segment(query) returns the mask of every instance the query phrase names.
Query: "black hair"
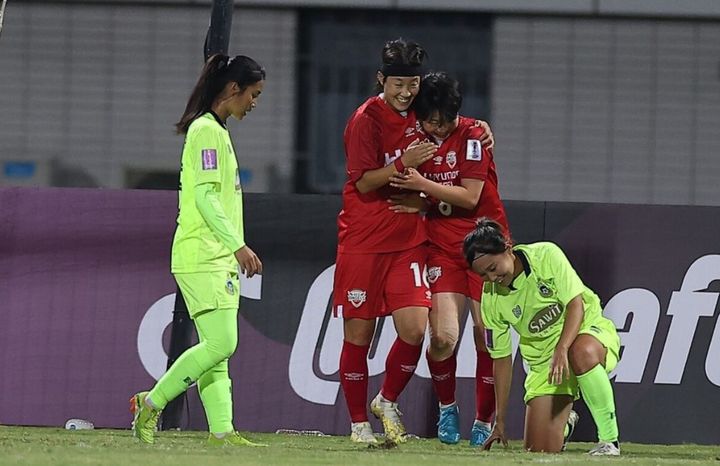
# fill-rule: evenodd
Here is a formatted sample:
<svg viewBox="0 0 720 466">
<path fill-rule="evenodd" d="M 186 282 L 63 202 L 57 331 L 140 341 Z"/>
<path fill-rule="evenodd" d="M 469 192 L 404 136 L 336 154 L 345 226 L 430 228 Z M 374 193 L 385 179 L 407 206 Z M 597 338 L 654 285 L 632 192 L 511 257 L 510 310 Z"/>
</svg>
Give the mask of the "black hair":
<svg viewBox="0 0 720 466">
<path fill-rule="evenodd" d="M 463 252 L 467 262 L 470 266 L 479 255 L 486 254 L 501 254 L 511 246 L 511 241 L 505 234 L 500 224 L 486 217 L 482 217 L 476 221 L 475 229 L 466 236 L 463 243 Z"/>
<path fill-rule="evenodd" d="M 441 124 L 452 121 L 458 116 L 462 101 L 462 95 L 459 88 L 459 82 L 451 77 L 445 72 L 431 72 L 424 76 L 421 83 L 419 92 L 415 99 L 414 108 L 418 120 L 425 121 L 429 120 L 434 112 L 438 112 Z"/>
<path fill-rule="evenodd" d="M 215 54 L 208 59 L 192 92 L 180 121 L 175 126 L 178 134 L 185 134 L 193 120 L 210 110 L 215 99 L 224 88 L 228 82 L 236 82 L 242 91 L 249 86 L 265 79 L 265 70 L 256 61 L 249 57 L 240 55 L 232 58 L 222 54 Z"/>
<path fill-rule="evenodd" d="M 381 60 L 383 67 L 400 65 L 417 67 L 421 67 L 428 53 L 415 41 L 399 38 L 393 40 L 387 41 L 384 45 L 381 56 Z M 383 88 L 382 83 L 376 82 L 376 93 L 382 92 Z"/>
</svg>

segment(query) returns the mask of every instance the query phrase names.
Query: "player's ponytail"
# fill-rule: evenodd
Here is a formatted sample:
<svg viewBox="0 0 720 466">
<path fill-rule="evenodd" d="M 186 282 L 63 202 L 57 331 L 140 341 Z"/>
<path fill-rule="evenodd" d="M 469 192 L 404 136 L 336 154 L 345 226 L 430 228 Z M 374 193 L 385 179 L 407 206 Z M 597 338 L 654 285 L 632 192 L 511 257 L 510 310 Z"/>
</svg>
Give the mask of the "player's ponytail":
<svg viewBox="0 0 720 466">
<path fill-rule="evenodd" d="M 222 54 L 215 54 L 208 59 L 194 88 L 188 101 L 184 112 L 179 122 L 175 124 L 177 134 L 185 134 L 193 120 L 210 110 L 215 99 L 229 81 L 236 82 L 242 91 L 248 86 L 265 79 L 265 70 L 252 58 L 245 56 L 237 56 L 232 58 Z"/>
<path fill-rule="evenodd" d="M 505 234 L 502 227 L 496 222 L 486 217 L 483 217 L 477 220 L 475 229 L 465 237 L 463 245 L 463 252 L 467 262 L 471 265 L 474 260 L 481 254 L 501 254 L 511 246 L 510 240 Z"/>
</svg>

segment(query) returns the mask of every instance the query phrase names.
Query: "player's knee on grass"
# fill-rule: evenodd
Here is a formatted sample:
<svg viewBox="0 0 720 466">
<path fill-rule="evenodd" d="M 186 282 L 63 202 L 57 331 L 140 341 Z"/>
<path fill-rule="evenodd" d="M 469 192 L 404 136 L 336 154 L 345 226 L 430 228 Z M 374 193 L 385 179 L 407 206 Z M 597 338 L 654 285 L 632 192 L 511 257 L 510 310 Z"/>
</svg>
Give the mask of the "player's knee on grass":
<svg viewBox="0 0 720 466">
<path fill-rule="evenodd" d="M 524 446 L 526 450 L 533 452 L 557 453 L 561 451 L 564 439 L 564 428 L 567 422 L 569 412 L 572 407 L 572 397 L 568 395 L 557 396 L 553 395 L 543 395 L 531 399 L 527 402 L 524 436 Z"/>
<path fill-rule="evenodd" d="M 557 453 L 562 450 L 563 440 L 563 430 L 549 421 L 543 425 L 537 426 L 526 426 L 524 442 L 524 447 L 527 451 L 534 452 Z"/>
<path fill-rule="evenodd" d="M 525 447 L 526 451 L 536 453 L 560 453 L 562 450 L 562 441 L 560 442 L 558 447 L 558 442 L 547 441 L 545 442 L 538 440 L 535 441 L 525 442 Z"/>
</svg>

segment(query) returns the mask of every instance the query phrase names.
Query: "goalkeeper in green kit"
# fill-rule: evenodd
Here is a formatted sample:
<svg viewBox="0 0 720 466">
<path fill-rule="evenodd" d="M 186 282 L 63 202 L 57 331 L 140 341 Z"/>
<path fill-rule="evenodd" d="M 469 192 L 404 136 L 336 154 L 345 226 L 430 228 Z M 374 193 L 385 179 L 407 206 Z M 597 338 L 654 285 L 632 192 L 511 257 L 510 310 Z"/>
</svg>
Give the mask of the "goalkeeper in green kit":
<svg viewBox="0 0 720 466">
<path fill-rule="evenodd" d="M 258 257 L 246 244 L 244 239 L 242 197 L 237 161 L 226 123 L 230 115 L 241 121 L 255 106 L 264 86 L 265 70 L 251 58 L 243 56 L 230 57 L 218 54 L 209 58 L 187 104 L 184 114 L 176 126 L 178 134 L 186 134 L 181 163 L 178 223 L 173 242 L 171 269 L 185 300 L 199 338 L 199 343 L 184 352 L 149 392 L 136 393 L 130 400 L 134 418 L 132 426 L 134 436 L 144 443 L 154 443 L 154 434 L 160 413 L 167 403 L 197 383 L 210 431 L 208 443 L 212 445 L 263 446 L 249 441 L 234 431 L 231 381 L 228 372 L 228 359 L 236 350 L 238 336 L 237 319 L 240 295 L 238 269 L 249 277 L 262 272 L 262 264 Z"/>
<path fill-rule="evenodd" d="M 596 424 L 600 443 L 589 452 L 593 456 L 620 456 L 613 390 L 607 374 L 615 368 L 619 359 L 620 342 L 614 323 L 603 316 L 600 301 L 596 294 L 585 286 L 560 248 L 553 243 L 545 242 L 513 246 L 498 223 L 483 217 L 464 241 L 464 254 L 472 270 L 485 280 L 481 303 L 481 314 L 486 330 L 486 345 L 493 360 L 496 397 L 496 424 L 484 447 L 488 450 L 493 442 L 499 441 L 506 445 L 505 426 L 512 371 L 510 326 L 520 335 L 520 352 L 529 369 L 525 382 L 526 413 L 524 439 L 524 449 L 531 451 L 558 452 L 564 449 L 565 440 L 578 417 L 571 409 L 573 401 L 582 395 Z"/>
</svg>

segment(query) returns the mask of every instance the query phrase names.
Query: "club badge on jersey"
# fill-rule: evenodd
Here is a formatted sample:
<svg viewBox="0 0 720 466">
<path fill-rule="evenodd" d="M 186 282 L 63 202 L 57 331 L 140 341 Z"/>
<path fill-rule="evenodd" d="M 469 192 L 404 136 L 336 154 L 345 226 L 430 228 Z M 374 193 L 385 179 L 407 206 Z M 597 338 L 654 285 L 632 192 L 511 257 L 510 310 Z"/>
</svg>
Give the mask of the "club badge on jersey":
<svg viewBox="0 0 720 466">
<path fill-rule="evenodd" d="M 456 165 L 457 161 L 456 152 L 452 151 L 449 151 L 446 156 L 446 162 L 450 169 L 454 169 Z"/>
<path fill-rule="evenodd" d="M 545 298 L 547 298 L 552 297 L 554 293 L 552 287 L 552 280 L 548 280 L 547 282 L 539 281 L 538 282 L 538 290 L 541 296 Z"/>
<path fill-rule="evenodd" d="M 480 141 L 475 139 L 468 139 L 467 142 L 466 159 L 473 161 L 482 161 L 482 149 Z"/>
<path fill-rule="evenodd" d="M 518 305 L 516 305 L 512 310 L 512 314 L 517 318 L 519 319 L 522 314 L 522 310 L 520 306 Z"/>
</svg>

